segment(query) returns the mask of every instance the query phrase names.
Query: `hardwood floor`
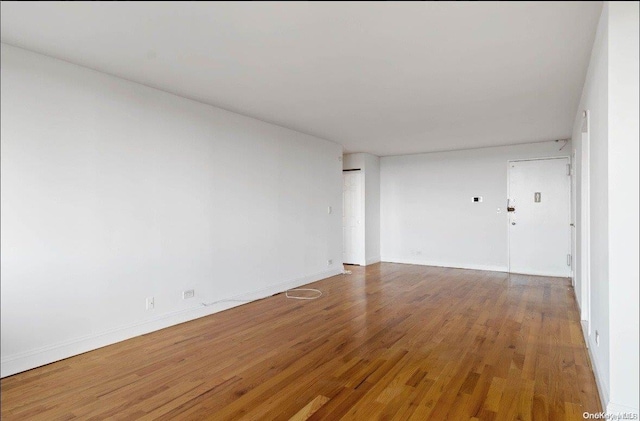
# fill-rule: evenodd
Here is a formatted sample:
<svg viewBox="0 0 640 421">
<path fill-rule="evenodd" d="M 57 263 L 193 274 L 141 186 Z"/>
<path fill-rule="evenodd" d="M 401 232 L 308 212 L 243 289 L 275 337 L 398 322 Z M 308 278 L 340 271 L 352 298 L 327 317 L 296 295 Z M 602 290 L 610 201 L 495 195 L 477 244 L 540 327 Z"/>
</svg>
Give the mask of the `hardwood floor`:
<svg viewBox="0 0 640 421">
<path fill-rule="evenodd" d="M 590 367 L 571 285 L 567 279 L 384 263 L 361 268 L 349 267 L 354 274 L 337 276 L 310 285 L 323 291 L 323 297 L 312 301 L 291 300 L 281 294 L 2 379 L 2 420 L 107 419 L 242 419 L 315 420 L 320 419 L 513 420 L 582 419 L 582 412 L 601 412 L 593 373 Z"/>
</svg>

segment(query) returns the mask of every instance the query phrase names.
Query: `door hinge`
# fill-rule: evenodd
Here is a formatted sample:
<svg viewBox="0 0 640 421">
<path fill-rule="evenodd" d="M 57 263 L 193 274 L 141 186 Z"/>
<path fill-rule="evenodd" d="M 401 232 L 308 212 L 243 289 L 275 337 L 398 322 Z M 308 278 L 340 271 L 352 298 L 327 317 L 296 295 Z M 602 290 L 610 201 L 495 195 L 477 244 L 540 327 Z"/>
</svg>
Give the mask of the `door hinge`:
<svg viewBox="0 0 640 421">
<path fill-rule="evenodd" d="M 571 164 L 569 163 L 570 164 L 566 164 L 567 168 L 567 173 L 566 175 L 570 176 L 571 174 Z"/>
<path fill-rule="evenodd" d="M 567 254 L 567 266 L 571 266 L 572 261 L 572 257 L 571 254 Z"/>
</svg>

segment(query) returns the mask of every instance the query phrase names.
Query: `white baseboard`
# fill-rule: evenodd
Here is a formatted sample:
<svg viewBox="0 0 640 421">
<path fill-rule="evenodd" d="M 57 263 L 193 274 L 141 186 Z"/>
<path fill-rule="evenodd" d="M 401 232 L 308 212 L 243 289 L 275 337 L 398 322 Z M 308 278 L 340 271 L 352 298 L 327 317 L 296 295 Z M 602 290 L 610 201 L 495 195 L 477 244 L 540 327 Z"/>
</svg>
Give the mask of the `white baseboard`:
<svg viewBox="0 0 640 421">
<path fill-rule="evenodd" d="M 490 265 L 485 265 L 465 264 L 445 262 L 440 262 L 409 258 L 410 259 L 402 258 L 397 258 L 385 257 L 381 259 L 383 262 L 407 264 L 442 267 L 487 271 L 508 272 L 508 268 L 506 266 Z"/>
<path fill-rule="evenodd" d="M 369 265 L 381 262 L 381 260 L 380 256 L 376 256 L 371 258 L 366 259 L 365 264 L 365 265 Z"/>
<path fill-rule="evenodd" d="M 586 346 L 588 348 L 590 347 L 589 342 L 588 323 L 588 321 L 586 320 L 580 320 L 582 331 Z"/>
<path fill-rule="evenodd" d="M 153 318 L 93 334 L 8 356 L 1 359 L 1 370 L 0 377 L 5 377 L 109 345 L 128 339 L 212 314 L 241 305 L 247 302 L 227 301 L 223 300 L 249 300 L 254 301 L 297 287 L 343 273 L 341 267 L 278 284 L 232 297 L 217 300 L 213 303 L 166 313 Z"/>
<path fill-rule="evenodd" d="M 563 273 L 549 272 L 548 272 L 527 271 L 526 273 L 522 273 L 512 272 L 511 273 L 515 274 L 530 275 L 534 276 L 555 277 L 566 278 L 570 278 L 570 274 Z"/>
<path fill-rule="evenodd" d="M 598 363 L 593 354 L 593 350 L 597 345 L 591 340 L 592 336 L 590 336 L 586 330 L 586 323 L 581 323 L 583 330 L 583 334 L 585 338 L 587 346 L 588 354 L 593 370 L 597 388 L 602 408 L 607 408 L 609 401 L 609 390 L 608 383 L 603 379 L 601 375 L 602 371 L 599 367 Z"/>
<path fill-rule="evenodd" d="M 581 328 L 587 349 L 594 375 L 596 381 L 596 385 L 602 408 L 607 408 L 607 403 L 609 399 L 608 394 L 608 385 L 604 382 L 600 375 L 601 371 L 598 367 L 597 363 L 592 351 L 596 344 L 591 342 L 591 338 L 588 331 L 588 320 L 580 320 Z M 575 296 L 575 290 L 574 292 L 574 298 Z"/>
</svg>

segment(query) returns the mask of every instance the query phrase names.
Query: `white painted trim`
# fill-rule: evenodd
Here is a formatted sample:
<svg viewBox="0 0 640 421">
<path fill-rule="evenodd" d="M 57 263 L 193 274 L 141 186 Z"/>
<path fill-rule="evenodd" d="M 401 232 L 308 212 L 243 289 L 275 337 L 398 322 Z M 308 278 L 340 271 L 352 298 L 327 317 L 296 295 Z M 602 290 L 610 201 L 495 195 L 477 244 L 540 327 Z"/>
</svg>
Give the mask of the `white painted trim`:
<svg viewBox="0 0 640 421">
<path fill-rule="evenodd" d="M 516 274 L 523 275 L 540 276 L 551 277 L 566 278 L 570 279 L 570 275 L 569 277 L 566 273 L 543 272 L 542 272 L 530 271 L 526 273 L 512 272 L 509 273 L 516 275 Z"/>
<path fill-rule="evenodd" d="M 367 258 L 365 264 L 368 265 L 369 265 L 381 262 L 381 258 L 380 256 L 376 256 L 368 259 Z"/>
<path fill-rule="evenodd" d="M 584 320 L 580 320 L 581 329 L 583 334 L 583 338 L 588 352 L 588 357 L 590 361 L 592 370 L 596 381 L 596 385 L 602 409 L 608 407 L 606 403 L 608 399 L 605 394 L 604 391 L 609 389 L 604 389 L 604 385 L 599 376 L 597 367 L 595 365 L 595 358 L 592 353 L 592 347 L 589 336 L 589 326 L 588 321 Z M 574 291 L 574 298 L 579 310 L 580 308 L 580 304 L 575 293 L 575 288 Z M 593 346 L 597 346 L 594 343 Z"/>
<path fill-rule="evenodd" d="M 122 326 L 117 328 L 39 348 L 1 358 L 1 377 L 5 377 L 106 346 L 178 324 L 193 320 L 241 305 L 248 302 L 226 301 L 222 300 L 238 300 L 245 299 L 254 301 L 297 287 L 343 273 L 341 267 L 276 284 L 271 286 L 232 297 L 222 298 L 213 304 L 207 306 L 201 305 L 171 312 L 146 320 Z"/>
<path fill-rule="evenodd" d="M 597 361 L 593 354 L 592 349 L 597 346 L 591 339 L 588 335 L 588 332 L 584 331 L 585 326 L 581 323 L 583 330 L 583 334 L 586 339 L 587 348 L 589 357 L 594 374 L 595 379 L 602 408 L 607 408 L 609 400 L 609 390 L 608 385 L 600 375 L 601 371 L 597 365 Z"/>
<path fill-rule="evenodd" d="M 581 300 L 585 302 L 581 309 L 581 319 L 587 320 L 587 333 L 591 334 L 591 245 L 590 222 L 591 190 L 590 183 L 590 162 L 591 152 L 590 129 L 590 111 L 585 109 L 580 136 L 581 150 L 581 226 L 577 228 L 581 230 L 580 258 L 581 270 Z"/>
<path fill-rule="evenodd" d="M 587 349 L 589 348 L 589 339 L 588 328 L 588 324 L 586 320 L 580 320 L 581 329 L 583 334 L 583 338 Z M 573 291 L 574 301 L 575 301 L 579 311 L 580 314 L 580 312 L 581 307 L 580 306 L 580 302 L 578 301 L 576 293 L 574 287 Z"/>
<path fill-rule="evenodd" d="M 572 285 L 575 289 L 576 283 L 576 275 L 577 249 L 578 249 L 577 242 L 577 167 L 577 150 L 573 144 L 574 147 L 571 156 L 570 172 L 571 180 L 570 184 L 571 188 L 571 244 L 571 277 Z"/>
<path fill-rule="evenodd" d="M 445 262 L 438 262 L 426 260 L 397 258 L 382 258 L 383 263 L 384 262 L 406 264 L 410 264 L 428 266 L 444 267 L 451 268 L 464 269 L 488 271 L 504 272 L 508 272 L 508 268 L 506 266 L 488 265 L 482 265 L 464 264 Z"/>
<path fill-rule="evenodd" d="M 511 159 L 509 159 L 509 162 L 514 162 L 533 161 L 541 160 L 560 159 L 567 159 L 571 160 L 569 155 L 559 155 L 557 156 L 541 157 L 531 158 Z"/>
<path fill-rule="evenodd" d="M 589 338 L 588 327 L 588 323 L 586 320 L 582 320 L 580 321 L 584 339 L 585 341 L 586 347 L 589 348 Z"/>
<path fill-rule="evenodd" d="M 596 360 L 592 352 L 593 347 L 598 346 L 594 343 L 592 344 L 590 340 L 589 323 L 585 320 L 581 320 L 580 324 L 592 369 L 596 381 L 596 385 L 602 409 L 605 408 L 607 413 L 620 412 L 633 412 L 638 413 L 638 409 L 627 407 L 625 407 L 608 402 L 609 399 L 608 394 L 609 389 L 606 383 L 605 384 L 599 375 L 600 371 L 596 365 Z M 574 298 L 579 307 L 580 307 L 577 299 L 574 291 Z"/>
</svg>

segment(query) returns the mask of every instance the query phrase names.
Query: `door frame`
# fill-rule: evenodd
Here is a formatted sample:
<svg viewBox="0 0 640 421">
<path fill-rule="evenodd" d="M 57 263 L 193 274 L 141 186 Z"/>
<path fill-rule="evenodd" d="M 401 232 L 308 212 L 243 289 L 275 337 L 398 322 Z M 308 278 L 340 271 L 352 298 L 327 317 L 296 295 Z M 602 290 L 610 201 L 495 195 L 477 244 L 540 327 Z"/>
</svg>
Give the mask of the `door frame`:
<svg viewBox="0 0 640 421">
<path fill-rule="evenodd" d="M 590 182 L 590 159 L 591 155 L 590 128 L 590 114 L 589 110 L 584 110 L 583 113 L 580 136 L 581 157 L 580 155 L 581 169 L 580 179 L 581 183 L 581 222 L 579 227 L 581 235 L 581 242 L 579 246 L 580 253 L 581 279 L 581 303 L 580 307 L 581 317 L 581 321 L 586 324 L 587 337 L 591 334 L 591 265 L 590 258 L 591 254 L 590 249 L 591 242 L 590 231 L 590 193 L 591 189 Z"/>
<path fill-rule="evenodd" d="M 577 152 L 574 146 L 571 156 L 571 165 L 570 169 L 571 183 L 571 223 L 570 227 L 571 231 L 571 254 L 572 258 L 571 265 L 571 278 L 575 293 L 577 269 L 577 257 L 578 253 L 577 248 L 578 248 L 577 241 L 577 229 L 576 225 L 577 217 L 577 159 Z"/>
<path fill-rule="evenodd" d="M 351 169 L 342 169 L 343 177 L 343 184 L 345 174 L 354 173 L 359 175 L 358 180 L 360 187 L 360 192 L 361 192 L 359 200 L 361 201 L 360 212 L 361 222 L 362 220 L 360 232 L 362 251 L 362 261 L 349 263 L 344 262 L 344 233 L 343 236 L 343 252 L 341 260 L 343 260 L 342 264 L 346 264 L 362 266 L 366 266 L 366 242 L 365 219 L 366 216 L 365 211 L 365 172 L 360 168 L 355 168 Z M 344 194 L 343 196 L 343 234 L 344 232 Z"/>
<path fill-rule="evenodd" d="M 511 195 L 510 192 L 510 164 L 514 162 L 534 161 L 558 159 L 566 159 L 570 165 L 571 163 L 571 159 L 569 155 L 560 155 L 556 156 L 512 159 L 507 160 L 507 204 L 505 207 L 506 210 Z M 506 214 L 507 246 L 507 273 L 511 273 L 511 261 L 510 257 L 511 247 L 511 237 L 509 225 L 510 221 L 508 208 Z M 569 231 L 569 251 L 571 249 L 571 231 Z M 569 216 L 571 220 L 571 209 L 569 209 Z M 571 192 L 569 192 L 569 199 L 571 202 Z M 571 259 L 575 259 L 574 255 Z M 569 225 L 569 230 L 572 228 Z"/>
</svg>

